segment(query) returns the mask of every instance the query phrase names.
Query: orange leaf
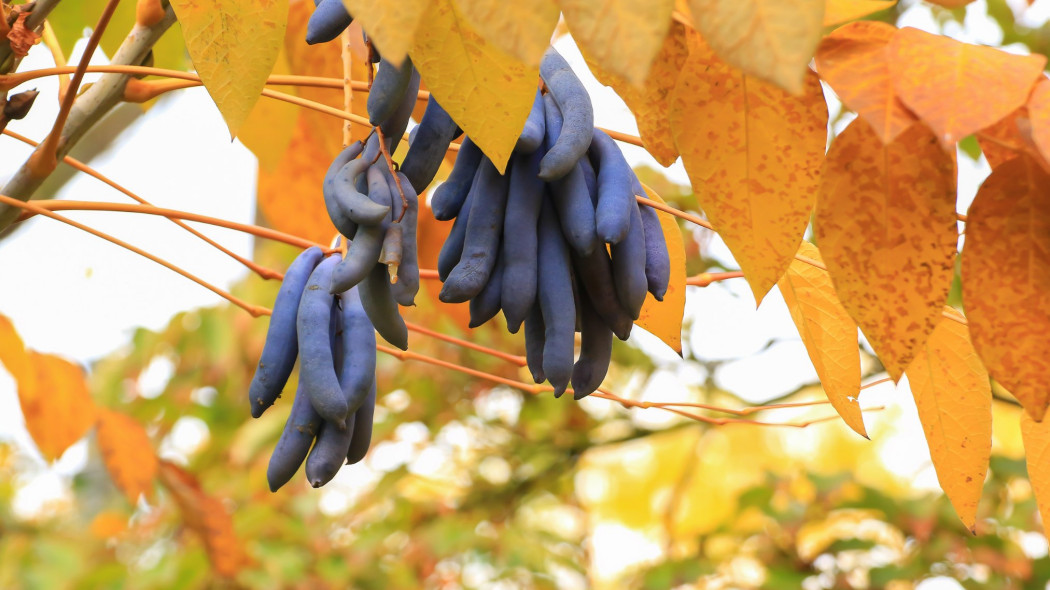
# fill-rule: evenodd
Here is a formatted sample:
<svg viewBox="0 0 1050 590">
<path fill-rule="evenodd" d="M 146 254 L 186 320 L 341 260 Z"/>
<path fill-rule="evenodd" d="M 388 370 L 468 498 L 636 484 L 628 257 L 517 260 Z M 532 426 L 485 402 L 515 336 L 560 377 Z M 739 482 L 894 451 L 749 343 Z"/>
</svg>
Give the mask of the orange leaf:
<svg viewBox="0 0 1050 590">
<path fill-rule="evenodd" d="M 470 333 L 470 327 L 469 306 L 442 302 L 436 297 L 442 285 L 439 281 L 422 281 L 420 296 L 416 298 L 417 306 L 409 308 L 402 308 L 402 312 L 406 315 L 406 319 L 431 327 L 436 327 L 436 319 L 441 316 L 449 317 L 464 335 Z M 453 225 L 453 221 L 440 221 L 435 219 L 424 194 L 420 198 L 420 210 L 418 215 L 417 246 L 420 268 L 436 269 L 439 253 Z M 439 173 L 439 179 L 448 175 Z"/>
<path fill-rule="evenodd" d="M 823 80 L 829 84 L 845 105 L 873 126 L 882 143 L 890 143 L 916 120 L 914 116 L 897 97 L 894 90 L 894 82 L 890 72 L 888 45 L 897 29 L 885 23 L 870 21 L 861 21 L 841 27 L 823 40 L 816 55 L 817 68 Z"/>
<path fill-rule="evenodd" d="M 626 79 L 606 71 L 587 55 L 587 61 L 589 68 L 600 82 L 613 88 L 628 106 L 636 118 L 640 135 L 646 148 L 661 165 L 670 166 L 679 156 L 669 118 L 671 96 L 681 68 L 688 56 L 685 27 L 674 21 L 649 71 L 648 78 L 642 86 L 633 85 Z"/>
<path fill-rule="evenodd" d="M 83 371 L 79 366 L 56 356 L 29 351 L 29 376 L 18 382 L 18 394 L 27 429 L 44 457 L 49 460 L 58 459 L 67 448 L 84 436 L 90 427 L 94 424 L 97 410 L 90 395 Z"/>
<path fill-rule="evenodd" d="M 671 278 L 662 302 L 656 300 L 651 294 L 647 294 L 639 318 L 635 324 L 658 337 L 669 346 L 681 357 L 682 351 L 681 337 L 686 293 L 686 276 L 684 243 L 676 217 L 662 211 L 657 210 L 669 254 L 671 266 Z M 647 195 L 652 200 L 664 203 L 661 197 L 648 187 L 645 188 Z"/>
<path fill-rule="evenodd" d="M 964 524 L 973 532 L 975 528 L 977 509 L 988 468 L 992 437 L 992 395 L 988 375 L 971 343 L 966 325 L 944 316 L 906 371 L 923 427 L 939 482 Z M 948 313 L 961 317 L 953 308 L 946 308 Z"/>
<path fill-rule="evenodd" d="M 858 400 L 861 383 L 861 372 L 857 325 L 843 307 L 836 294 L 829 273 L 824 270 L 799 260 L 794 260 L 779 281 L 778 285 L 827 396 L 832 405 L 849 427 L 862 436 L 867 437 Z M 817 247 L 803 240 L 798 251 L 799 255 L 818 261 L 822 260 Z"/>
<path fill-rule="evenodd" d="M 996 123 L 978 132 L 976 136 L 979 144 L 990 166 L 994 169 L 1028 149 L 1029 143 L 1021 132 L 1020 125 L 1029 119 L 1027 109 L 1022 107 Z M 1034 155 L 1038 156 L 1038 152 L 1033 149 Z"/>
<path fill-rule="evenodd" d="M 1047 378 L 1050 373 L 1050 268 L 1050 175 L 1030 156 L 1023 154 L 996 168 L 982 186 L 969 210 L 964 253 L 962 262 L 963 296 L 974 345 L 992 377 L 1014 395 L 1034 419 L 1042 421 L 1050 396 Z"/>
<path fill-rule="evenodd" d="M 0 362 L 18 383 L 23 383 L 28 379 L 32 379 L 32 370 L 26 349 L 21 338 L 15 329 L 10 319 L 0 314 Z"/>
<path fill-rule="evenodd" d="M 206 552 L 217 574 L 226 577 L 233 577 L 251 562 L 233 528 L 232 519 L 220 501 L 204 492 L 194 476 L 175 464 L 165 461 L 159 461 L 159 475 L 162 482 L 172 494 L 182 513 L 187 526 L 200 536 L 204 544 Z"/>
<path fill-rule="evenodd" d="M 1028 100 L 1028 111 L 1030 119 L 1032 138 L 1042 158 L 1046 161 L 1050 161 L 1050 80 L 1043 78 L 1036 86 Z"/>
<path fill-rule="evenodd" d="M 106 409 L 101 409 L 98 416 L 97 431 L 97 438 L 103 461 L 117 486 L 126 496 L 132 504 L 136 504 L 141 493 L 150 496 L 153 479 L 156 475 L 158 462 L 148 435 L 139 423 L 127 415 Z"/>
<path fill-rule="evenodd" d="M 1035 422 L 1027 413 L 1022 413 L 1020 421 L 1022 439 L 1025 451 L 1025 457 L 1029 478 L 1044 525 L 1044 534 L 1047 533 L 1050 516 L 1050 421 Z"/>
<path fill-rule="evenodd" d="M 321 194 L 321 188 L 325 173 L 334 154 L 328 152 L 313 134 L 306 118 L 300 118 L 290 147 L 277 169 L 272 172 L 259 168 L 257 198 L 259 208 L 272 228 L 328 245 L 336 231 L 329 218 Z"/>
<path fill-rule="evenodd" d="M 815 221 L 816 236 L 840 300 L 862 329 L 890 375 L 896 382 L 936 327 L 952 281 L 957 240 L 954 159 L 943 150 L 928 129 L 917 124 L 888 145 L 882 145 L 870 125 L 858 119 L 833 141 L 825 166 Z"/>
<path fill-rule="evenodd" d="M 892 75 L 897 84 L 898 97 L 934 131 L 940 140 L 949 144 L 992 124 L 1024 105 L 1033 86 L 1041 76 L 1047 59 L 1040 55 L 1019 56 L 988 47 L 967 44 L 945 37 L 928 33 L 912 28 L 904 28 L 897 32 L 889 46 Z"/>
<path fill-rule="evenodd" d="M 823 27 L 829 27 L 864 17 L 879 11 L 884 10 L 896 4 L 896 0 L 826 0 L 823 23 Z"/>
<path fill-rule="evenodd" d="M 128 517 L 121 513 L 114 511 L 101 511 L 92 520 L 90 526 L 90 531 L 94 537 L 103 540 L 118 536 L 125 532 L 128 527 Z"/>
<path fill-rule="evenodd" d="M 691 52 L 674 90 L 670 115 L 676 143 L 701 206 L 736 258 L 758 303 L 786 270 L 801 241 L 814 204 L 826 142 L 827 108 L 817 76 L 807 69 L 803 94 L 796 98 L 781 89 L 751 77 L 721 62 L 697 36 L 689 37 Z"/>
</svg>

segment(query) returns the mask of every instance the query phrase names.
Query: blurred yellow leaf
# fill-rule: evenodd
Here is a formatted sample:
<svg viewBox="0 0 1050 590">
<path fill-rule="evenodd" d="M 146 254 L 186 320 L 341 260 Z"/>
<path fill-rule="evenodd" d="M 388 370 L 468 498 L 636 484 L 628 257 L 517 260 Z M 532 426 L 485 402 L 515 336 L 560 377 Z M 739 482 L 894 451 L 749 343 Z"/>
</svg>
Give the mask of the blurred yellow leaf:
<svg viewBox="0 0 1050 590">
<path fill-rule="evenodd" d="M 550 44 L 551 38 L 559 20 L 559 9 L 556 0 L 536 0 L 526 3 L 507 2 L 503 0 L 453 0 L 459 12 L 476 31 L 490 43 L 509 55 L 529 65 L 538 67 L 544 52 Z"/>
<path fill-rule="evenodd" d="M 690 36 L 690 53 L 672 96 L 670 119 L 675 140 L 699 203 L 739 263 L 758 303 L 787 269 L 807 227 L 817 191 L 826 143 L 827 108 L 817 76 L 810 71 L 804 78 L 805 93 L 797 98 L 770 84 L 752 78 L 720 61 L 696 36 Z"/>
<path fill-rule="evenodd" d="M 103 462 L 117 486 L 122 491 L 132 504 L 136 504 L 141 493 L 145 494 L 148 499 L 151 494 L 152 483 L 157 471 L 158 462 L 147 433 L 139 423 L 127 415 L 107 409 L 101 409 L 98 414 L 97 431 L 97 438 Z"/>
<path fill-rule="evenodd" d="M 916 121 L 915 117 L 895 95 L 894 80 L 890 72 L 888 45 L 897 29 L 885 23 L 869 21 L 861 21 L 839 28 L 823 40 L 816 54 L 816 65 L 822 79 L 829 84 L 845 105 L 867 121 L 876 131 L 880 141 L 890 143 Z"/>
<path fill-rule="evenodd" d="M 23 383 L 28 379 L 32 379 L 33 375 L 28 353 L 21 338 L 15 329 L 10 319 L 0 314 L 0 362 L 11 375 L 17 383 Z"/>
<path fill-rule="evenodd" d="M 382 57 L 399 66 L 412 48 L 417 32 L 422 33 L 438 25 L 427 17 L 431 3 L 426 0 L 343 0 L 344 5 L 355 20 L 360 22 Z"/>
<path fill-rule="evenodd" d="M 834 543 L 838 541 L 855 539 L 866 540 L 887 548 L 892 551 L 904 552 L 907 539 L 901 531 L 883 520 L 884 516 L 880 511 L 872 509 L 846 508 L 832 511 L 824 520 L 808 522 L 799 528 L 796 538 L 796 544 L 799 558 L 806 561 L 811 561 L 824 552 Z"/>
<path fill-rule="evenodd" d="M 966 324 L 943 317 L 907 370 L 908 379 L 923 427 L 939 482 L 962 521 L 971 531 L 975 531 L 977 509 L 988 468 L 992 443 L 992 397 L 988 374 L 972 346 Z M 947 307 L 945 312 L 961 318 L 961 314 Z"/>
<path fill-rule="evenodd" d="M 41 453 L 48 460 L 58 459 L 67 448 L 84 436 L 95 421 L 97 409 L 89 392 L 83 371 L 79 366 L 59 357 L 30 351 L 28 357 L 31 372 L 17 383 L 19 400 L 28 430 Z"/>
<path fill-rule="evenodd" d="M 650 0 L 643 2 L 628 0 L 608 0 L 600 3 L 590 0 L 558 0 L 566 22 L 575 41 L 592 59 L 606 70 L 622 77 L 639 86 L 646 81 L 650 66 L 660 50 L 668 31 L 674 7 L 674 0 Z"/>
<path fill-rule="evenodd" d="M 1050 175 L 1029 155 L 1023 154 L 997 167 L 983 184 L 969 210 L 964 253 L 962 259 L 963 295 L 973 344 L 992 377 L 1013 394 L 1033 418 L 1042 421 L 1050 396 L 1046 381 L 1050 371 L 1050 276 Z"/>
<path fill-rule="evenodd" d="M 843 307 L 836 294 L 830 276 L 827 271 L 795 259 L 779 281 L 778 285 L 827 396 L 832 405 L 848 426 L 862 436 L 867 437 L 858 400 L 861 383 L 860 357 L 857 325 Z M 813 244 L 803 241 L 798 251 L 799 255 L 818 261 L 822 261 L 819 251 Z"/>
<path fill-rule="evenodd" d="M 171 493 L 180 509 L 187 526 L 201 537 L 208 556 L 216 573 L 227 578 L 235 576 L 239 571 L 249 564 L 250 560 L 233 529 L 232 520 L 221 502 L 217 499 L 205 493 L 194 476 L 180 467 L 167 461 L 159 461 L 159 475 L 161 480 Z"/>
<path fill-rule="evenodd" d="M 669 285 L 662 302 L 655 299 L 651 293 L 647 294 L 636 324 L 659 338 L 681 356 L 682 352 L 681 334 L 686 294 L 686 276 L 684 243 L 676 217 L 656 209 L 661 224 L 669 255 L 671 274 Z M 646 186 L 647 196 L 652 200 L 664 203 L 661 197 Z"/>
<path fill-rule="evenodd" d="M 858 19 L 888 8 L 896 4 L 896 0 L 825 0 L 825 9 L 823 21 L 823 27 L 829 27 Z"/>
<path fill-rule="evenodd" d="M 411 57 L 433 96 L 502 173 L 532 107 L 538 81 L 538 69 L 513 58 L 486 41 L 470 27 L 449 0 L 435 0 L 428 4 L 425 15 L 426 26 L 421 28 L 412 46 Z"/>
<path fill-rule="evenodd" d="M 1040 515 L 1044 524 L 1044 534 L 1047 533 L 1050 516 L 1050 421 L 1037 422 L 1026 412 L 1021 415 L 1020 424 L 1025 453 L 1025 458 L 1029 479 L 1036 498 Z"/>
<path fill-rule="evenodd" d="M 329 219 L 321 194 L 323 178 L 333 156 L 314 137 L 306 119 L 301 118 L 297 126 L 289 149 L 277 168 L 271 172 L 260 168 L 258 176 L 257 202 L 260 210 L 270 227 L 327 245 L 337 232 Z"/>
<path fill-rule="evenodd" d="M 240 128 L 251 112 L 277 60 L 281 44 L 284 38 L 288 14 L 288 2 L 278 0 L 217 0 L 206 2 L 199 0 L 172 0 L 193 65 L 226 121 L 232 137 L 236 137 Z"/>
<path fill-rule="evenodd" d="M 967 5 L 975 0 L 927 0 L 928 2 L 948 8 L 960 8 Z"/>
<path fill-rule="evenodd" d="M 858 118 L 834 140 L 828 154 L 820 189 L 815 220 L 816 237 L 841 302 L 863 331 L 891 377 L 897 381 L 937 325 L 952 282 L 957 239 L 955 207 L 955 171 L 953 158 L 943 150 L 928 128 L 917 124 L 888 145 L 882 145 L 872 127 Z"/>
<path fill-rule="evenodd" d="M 685 27 L 675 21 L 671 26 L 660 50 L 653 62 L 647 80 L 640 86 L 633 84 L 625 78 L 606 70 L 583 49 L 589 68 L 600 82 L 613 88 L 628 106 L 636 119 L 640 135 L 647 150 L 662 166 L 670 166 L 679 156 L 670 122 L 671 97 L 680 71 L 688 56 Z"/>
<path fill-rule="evenodd" d="M 942 142 L 949 144 L 994 123 L 1025 104 L 1032 88 L 1041 77 L 1047 60 L 1041 55 L 1020 56 L 988 47 L 969 44 L 909 27 L 897 31 L 889 46 L 892 76 L 896 84 L 897 94 L 904 104 L 928 124 Z"/>
<path fill-rule="evenodd" d="M 806 90 L 808 65 L 820 40 L 822 32 L 825 0 L 690 0 L 690 6 L 696 28 L 720 58 L 748 74 L 775 84 L 794 95 L 801 95 Z"/>
</svg>

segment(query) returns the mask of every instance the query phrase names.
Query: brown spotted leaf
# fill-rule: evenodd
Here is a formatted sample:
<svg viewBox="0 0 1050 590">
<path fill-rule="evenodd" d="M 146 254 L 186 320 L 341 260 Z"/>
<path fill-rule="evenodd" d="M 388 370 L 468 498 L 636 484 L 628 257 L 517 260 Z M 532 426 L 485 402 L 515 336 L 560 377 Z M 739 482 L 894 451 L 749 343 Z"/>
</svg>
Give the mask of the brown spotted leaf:
<svg viewBox="0 0 1050 590">
<path fill-rule="evenodd" d="M 205 493 L 194 476 L 180 467 L 167 461 L 159 461 L 159 479 L 171 493 L 180 509 L 187 527 L 199 535 L 213 568 L 218 575 L 228 578 L 233 577 L 251 562 L 234 530 L 232 520 L 221 501 Z"/>
<path fill-rule="evenodd" d="M 1023 154 L 999 166 L 983 184 L 969 210 L 962 266 L 963 296 L 974 346 L 992 377 L 1015 396 L 1034 419 L 1042 421 L 1050 396 L 1050 257 L 1050 175 L 1030 156 Z"/>
<path fill-rule="evenodd" d="M 132 504 L 136 504 L 140 495 L 150 496 L 153 480 L 157 473 L 158 461 L 147 433 L 138 422 L 125 414 L 106 409 L 101 409 L 98 416 L 97 429 L 97 439 L 103 461 L 113 480 Z"/>
<path fill-rule="evenodd" d="M 1032 147 L 1030 143 L 1021 132 L 1021 125 L 1029 126 L 1027 109 L 1022 107 L 996 123 L 979 131 L 976 135 L 979 145 L 989 164 L 993 169 Z M 1038 152 L 1033 149 L 1034 155 L 1038 157 Z"/>
<path fill-rule="evenodd" d="M 1050 162 L 1050 79 L 1043 78 L 1036 86 L 1029 98 L 1027 112 L 1030 118 L 1030 127 L 1032 139 L 1044 161 Z"/>
<path fill-rule="evenodd" d="M 1033 85 L 1041 78 L 1047 59 L 1039 55 L 1020 56 L 989 47 L 973 45 L 911 28 L 898 30 L 890 44 L 891 69 L 899 97 L 907 107 L 922 119 L 945 144 L 951 144 L 998 121 L 1025 104 Z"/>
<path fill-rule="evenodd" d="M 944 316 L 907 370 L 907 376 L 923 427 L 939 482 L 962 521 L 971 531 L 975 530 L 977 509 L 988 468 L 992 442 L 992 395 L 988 374 L 972 346 L 966 324 Z M 948 307 L 945 314 L 961 319 L 962 315 Z"/>
<path fill-rule="evenodd" d="M 858 399 L 861 385 L 861 372 L 857 325 L 843 307 L 836 294 L 830 276 L 826 270 L 795 259 L 780 279 L 778 285 L 827 396 L 832 405 L 848 426 L 863 437 L 867 436 Z M 797 254 L 818 262 L 822 260 L 817 247 L 803 240 Z"/>
<path fill-rule="evenodd" d="M 409 52 L 418 31 L 436 25 L 427 19 L 427 9 L 431 2 L 427 0 L 342 0 L 348 10 L 367 32 L 382 56 L 399 66 Z"/>
<path fill-rule="evenodd" d="M 675 140 L 699 203 L 736 258 L 758 303 L 786 270 L 799 246 L 814 204 L 826 142 L 827 108 L 817 76 L 811 71 L 805 76 L 802 96 L 794 97 L 778 87 L 746 75 L 721 61 L 695 36 L 690 36 L 690 53 L 672 96 L 670 120 Z"/>
<path fill-rule="evenodd" d="M 601 2 L 590 0 L 558 0 L 566 23 L 578 46 L 606 70 L 639 85 L 652 78 L 647 74 L 664 41 L 672 18 L 675 0 L 648 0 L 644 3 L 633 0 L 605 0 Z"/>
<path fill-rule="evenodd" d="M 872 21 L 860 21 L 841 27 L 825 38 L 817 51 L 816 64 L 821 78 L 828 83 L 846 106 L 857 113 L 875 129 L 880 141 L 890 143 L 916 121 L 915 117 L 896 96 L 890 70 L 888 46 L 897 29 L 889 24 Z"/>
<path fill-rule="evenodd" d="M 550 44 L 552 36 L 559 20 L 559 13 L 558 3 L 554 0 L 533 0 L 527 3 L 507 2 L 503 0 L 453 0 L 460 13 L 481 36 L 504 52 L 529 65 L 538 67 L 544 53 Z"/>
<path fill-rule="evenodd" d="M 954 162 L 924 125 L 915 125 L 887 146 L 880 143 L 872 127 L 859 118 L 835 139 L 828 154 L 818 200 L 815 222 L 816 236 L 840 300 L 861 328 L 893 380 L 898 380 L 939 322 L 952 280 L 957 241 Z"/>
<path fill-rule="evenodd" d="M 795 95 L 802 95 L 807 88 L 808 65 L 821 38 L 822 32 L 825 0 L 689 0 L 695 27 L 721 59 L 748 74 L 767 81 Z"/>
<path fill-rule="evenodd" d="M 670 166 L 679 157 L 669 117 L 671 106 L 671 97 L 680 71 L 688 56 L 685 27 L 675 21 L 671 26 L 660 50 L 653 62 L 647 80 L 640 86 L 634 85 L 624 78 L 607 71 L 585 52 L 589 68 L 600 82 L 613 88 L 635 115 L 641 138 L 650 154 L 663 166 Z"/>
</svg>

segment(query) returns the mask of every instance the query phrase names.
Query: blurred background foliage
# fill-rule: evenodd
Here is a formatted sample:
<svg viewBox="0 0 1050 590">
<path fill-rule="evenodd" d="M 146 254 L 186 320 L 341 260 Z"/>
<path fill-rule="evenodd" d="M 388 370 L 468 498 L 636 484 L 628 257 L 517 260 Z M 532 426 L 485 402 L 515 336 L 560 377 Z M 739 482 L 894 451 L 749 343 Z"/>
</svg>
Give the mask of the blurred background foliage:
<svg viewBox="0 0 1050 590">
<path fill-rule="evenodd" d="M 139 330 L 126 347 L 91 367 L 92 392 L 98 404 L 126 412 L 145 426 L 160 457 L 185 468 L 231 517 L 237 545 L 246 557 L 229 577 L 216 575 L 216 554 L 165 487 L 132 506 L 115 487 L 101 462 L 93 434 L 52 467 L 45 466 L 34 448 L 0 436 L 0 588 L 354 588 L 369 589 L 538 588 L 889 588 L 936 588 L 1044 589 L 1050 579 L 1050 560 L 1025 469 L 1014 404 L 996 403 L 993 455 L 975 536 L 966 531 L 941 493 L 916 483 L 916 474 L 893 468 L 895 456 L 926 453 L 902 439 L 899 405 L 865 415 L 873 441 L 862 440 L 837 419 L 799 428 L 734 424 L 713 427 L 656 409 L 626 409 L 611 402 L 533 396 L 450 370 L 379 356 L 379 396 L 372 450 L 364 463 L 343 469 L 331 484 L 314 491 L 302 476 L 272 495 L 266 487 L 265 468 L 290 407 L 285 399 L 259 420 L 249 420 L 245 396 L 268 324 L 228 305 L 181 313 L 162 331 Z M 650 340 L 616 346 L 608 387 L 627 399 L 688 401 L 732 408 L 823 399 L 819 385 L 810 383 L 769 396 L 723 389 L 716 370 L 728 361 L 699 353 L 690 341 L 722 338 L 724 334 L 697 334 L 693 323 L 699 312 L 692 303 L 687 311 L 685 359 L 670 358 Z M 503 361 L 413 334 L 411 350 L 512 379 L 528 380 L 527 372 Z M 1002 44 L 1020 43 L 1044 54 L 1050 42 L 1050 28 L 1016 23 L 1016 8 L 1002 0 L 979 3 L 1003 31 Z M 465 306 L 444 306 L 424 291 L 408 319 L 449 334 L 465 336 Z M 724 258 L 708 255 L 711 236 L 684 224 L 689 274 L 726 268 Z M 498 320 L 470 333 L 471 341 L 521 355 L 523 343 Z M 695 198 L 654 170 L 639 170 L 641 178 L 677 207 L 695 211 Z M 764 421 L 801 423 L 833 414 L 828 405 L 761 412 L 750 417 Z M 271 302 L 279 285 L 251 277 L 233 290 L 248 301 Z M 296 252 L 283 246 L 259 243 L 255 258 L 267 266 L 284 269 Z M 963 28 L 967 11 L 934 9 L 940 26 Z M 63 494 L 41 494 L 41 478 L 61 479 Z M 733 299 L 740 295 L 730 283 L 705 288 Z M 893 23 L 912 2 L 877 16 Z M 866 356 L 867 381 L 880 377 L 878 364 Z M 180 67 L 177 53 L 163 63 Z"/>
</svg>

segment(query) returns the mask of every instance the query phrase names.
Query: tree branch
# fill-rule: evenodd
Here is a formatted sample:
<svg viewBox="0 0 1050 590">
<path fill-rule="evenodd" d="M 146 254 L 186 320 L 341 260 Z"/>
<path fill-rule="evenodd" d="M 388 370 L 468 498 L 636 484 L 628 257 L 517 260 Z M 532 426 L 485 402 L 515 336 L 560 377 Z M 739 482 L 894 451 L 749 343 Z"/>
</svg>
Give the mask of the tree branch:
<svg viewBox="0 0 1050 590">
<path fill-rule="evenodd" d="M 122 100 L 125 85 L 129 77 L 124 74 L 108 74 L 103 76 L 79 97 L 73 106 L 58 142 L 57 158 L 62 159 L 86 132 Z M 122 65 L 140 65 L 153 46 L 176 19 L 174 11 L 169 4 L 162 20 L 152 27 L 135 26 L 113 57 L 112 63 Z M 32 173 L 27 165 L 22 166 L 0 192 L 10 197 L 27 202 L 45 179 Z M 10 225 L 19 215 L 19 208 L 4 204 L 0 208 L 0 230 Z"/>
<path fill-rule="evenodd" d="M 36 0 L 32 11 L 25 21 L 25 26 L 31 30 L 35 30 L 41 26 L 46 18 L 50 13 L 58 4 L 61 0 Z M 0 73 L 7 73 L 12 71 L 17 66 L 18 58 L 14 54 L 10 44 L 0 45 Z"/>
</svg>

